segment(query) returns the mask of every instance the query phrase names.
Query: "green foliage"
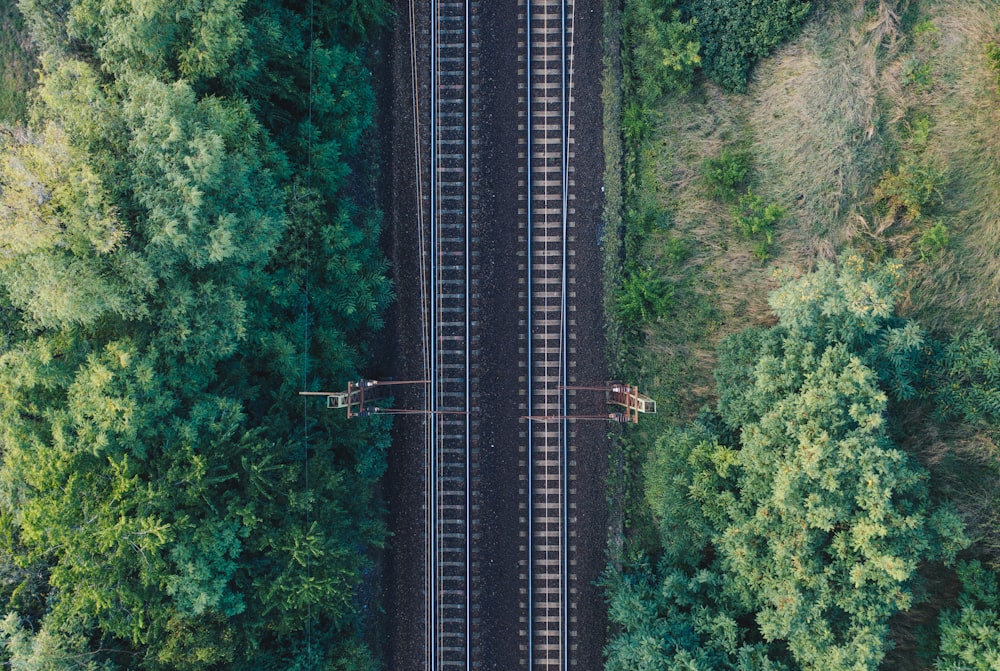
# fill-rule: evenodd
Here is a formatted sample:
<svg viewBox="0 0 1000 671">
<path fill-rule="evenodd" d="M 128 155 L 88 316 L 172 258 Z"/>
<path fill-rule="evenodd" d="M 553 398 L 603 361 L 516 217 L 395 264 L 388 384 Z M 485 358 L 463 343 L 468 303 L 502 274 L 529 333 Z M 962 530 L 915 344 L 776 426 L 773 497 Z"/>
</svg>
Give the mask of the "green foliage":
<svg viewBox="0 0 1000 671">
<path fill-rule="evenodd" d="M 794 282 L 787 282 L 770 295 L 769 304 L 784 327 L 817 343 L 843 344 L 878 374 L 880 386 L 898 400 L 909 400 L 924 392 L 923 378 L 926 364 L 926 350 L 932 343 L 918 324 L 900 319 L 894 315 L 894 309 L 900 297 L 901 266 L 895 263 L 872 266 L 855 254 L 842 256 L 838 265 L 824 262 L 812 273 Z"/>
<path fill-rule="evenodd" d="M 946 175 L 945 171 L 936 163 L 917 154 L 907 153 L 895 171 L 885 173 L 874 191 L 875 199 L 887 206 L 890 217 L 894 217 L 900 212 L 905 219 L 912 220 L 917 219 L 927 207 L 943 202 L 942 190 Z"/>
<path fill-rule="evenodd" d="M 889 263 L 873 267 L 856 254 L 842 256 L 838 265 L 822 261 L 815 271 L 793 281 L 787 281 L 769 296 L 769 304 L 783 326 L 800 337 L 817 342 L 839 343 L 847 345 L 851 351 L 860 352 L 872 347 L 882 330 L 894 323 L 893 316 L 895 305 L 899 297 L 899 285 L 902 278 L 899 264 Z"/>
<path fill-rule="evenodd" d="M 949 245 L 949 235 L 948 230 L 943 221 L 938 220 L 923 232 L 917 242 L 917 248 L 920 252 L 921 260 L 932 261 Z"/>
<path fill-rule="evenodd" d="M 723 88 L 729 91 L 744 92 L 746 88 L 751 69 L 756 62 L 769 54 L 780 44 L 796 34 L 810 12 L 811 3 L 798 0 L 778 0 L 770 2 L 759 2 L 755 0 L 692 0 L 687 6 L 701 40 L 704 72 Z"/>
<path fill-rule="evenodd" d="M 701 173 L 710 197 L 733 203 L 744 188 L 749 177 L 751 157 L 748 151 L 733 151 L 727 146 L 718 157 L 709 157 L 702 162 Z"/>
<path fill-rule="evenodd" d="M 910 588 L 919 561 L 952 556 L 955 545 L 962 546 L 961 522 L 947 510 L 930 513 L 920 471 L 887 439 L 884 421 L 886 398 L 873 371 L 839 345 L 816 354 L 811 344 L 786 341 L 783 360 L 762 359 L 757 368 L 755 387 L 779 386 L 776 399 L 755 422 L 742 425 L 736 493 L 728 511 L 731 520 L 716 539 L 726 569 L 745 603 L 753 604 L 761 634 L 768 640 L 786 640 L 793 657 L 806 668 L 876 668 L 883 655 L 888 617 L 911 604 Z"/>
<path fill-rule="evenodd" d="M 640 105 L 632 103 L 624 111 L 622 122 L 622 131 L 623 137 L 628 144 L 632 146 L 638 146 L 647 138 L 652 128 L 649 120 L 648 111 Z"/>
<path fill-rule="evenodd" d="M 653 104 L 665 93 L 672 91 L 685 91 L 690 88 L 695 69 L 701 63 L 700 50 L 694 23 L 681 21 L 681 12 L 673 7 L 673 2 L 658 0 L 629 0 L 625 3 L 624 20 L 625 43 L 631 58 L 630 67 L 636 93 L 644 104 Z"/>
<path fill-rule="evenodd" d="M 668 281 L 659 274 L 649 265 L 626 275 L 619 293 L 617 306 L 618 316 L 622 323 L 638 328 L 643 324 L 664 316 L 672 303 L 673 290 Z"/>
<path fill-rule="evenodd" d="M 998 91 L 1000 91 L 1000 45 L 993 43 L 987 45 L 985 53 L 989 69 L 995 73 L 997 80 Z"/>
<path fill-rule="evenodd" d="M 696 480 L 704 474 L 712 478 L 710 483 L 699 483 L 699 487 L 711 492 L 720 489 L 713 460 L 724 453 L 725 448 L 718 445 L 716 437 L 699 424 L 684 430 L 672 429 L 659 438 L 644 467 L 644 491 L 649 508 L 660 525 L 660 534 L 664 556 L 671 565 L 684 566 L 693 569 L 701 554 L 712 541 L 712 529 L 709 521 L 712 516 L 703 510 L 700 498 L 692 495 Z"/>
<path fill-rule="evenodd" d="M 752 392 L 755 384 L 756 368 L 759 361 L 765 357 L 778 359 L 782 356 L 782 329 L 772 328 L 749 327 L 724 339 L 718 346 L 718 362 L 714 371 L 719 396 L 718 407 L 719 415 L 732 427 L 738 427 L 751 422 L 762 415 L 768 403 L 774 402 L 770 394 Z"/>
<path fill-rule="evenodd" d="M 978 329 L 967 334 L 955 334 L 950 340 L 935 347 L 934 359 L 937 364 L 929 375 L 929 394 L 933 397 L 936 415 L 943 419 L 959 419 L 973 424 L 994 423 L 1000 421 L 1000 354 L 990 341 L 984 330 Z"/>
<path fill-rule="evenodd" d="M 90 324 L 108 313 L 124 316 L 135 315 L 140 309 L 141 296 L 150 279 L 133 255 L 122 249 L 126 234 L 111 193 L 100 174 L 94 171 L 89 153 L 72 146 L 66 133 L 53 124 L 48 124 L 39 136 L 29 136 L 25 142 L 9 144 L 0 161 L 0 229 L 3 233 L 0 248 L 5 252 L 0 258 L 0 280 L 5 284 L 13 302 L 37 325 L 47 327 Z M 133 266 L 133 272 L 124 278 L 115 270 L 123 265 Z"/>
<path fill-rule="evenodd" d="M 605 586 L 609 596 L 609 619 L 620 628 L 621 633 L 610 641 L 605 649 L 605 671 L 658 671 L 664 669 L 690 669 L 698 671 L 787 671 L 789 667 L 769 656 L 766 646 L 759 641 L 749 640 L 752 634 L 740 623 L 741 609 L 726 595 L 724 577 L 707 569 L 691 571 L 662 569 L 654 571 L 647 561 L 638 559 L 618 574 L 609 571 L 605 575 Z"/>
<path fill-rule="evenodd" d="M 27 119 L 28 98 L 36 80 L 34 72 L 37 66 L 35 51 L 31 44 L 23 19 L 14 0 L 3 0 L 0 4 L 0 124 L 23 124 Z"/>
<path fill-rule="evenodd" d="M 192 81 L 216 76 L 221 73 L 244 39 L 247 32 L 241 17 L 245 0 L 215 0 L 211 2 L 189 1 L 145 0 L 138 8 L 129 3 L 107 2 L 103 0 L 78 0 L 71 3 L 65 29 L 70 40 L 83 42 L 93 49 L 105 67 L 118 76 L 131 72 L 140 72 L 160 78 L 182 77 Z"/>
<path fill-rule="evenodd" d="M 958 572 L 962 585 L 958 610 L 952 609 L 943 611 L 940 617 L 940 655 L 933 666 L 938 671 L 990 671 L 1000 667 L 1000 592 L 997 575 L 984 568 L 978 561 L 959 563 Z"/>
<path fill-rule="evenodd" d="M 354 175 L 374 114 L 374 94 L 359 51 L 384 16 L 385 2 L 342 0 L 315 9 L 255 0 L 123 3 L 104 0 L 25 0 L 21 4 L 44 54 L 32 130 L 3 138 L 0 172 L 0 603 L 10 615 L 0 629 L 0 660 L 14 668 L 163 669 L 305 668 L 374 669 L 374 656 L 361 641 L 361 581 L 385 535 L 376 485 L 384 472 L 388 435 L 385 423 L 358 424 L 321 412 L 304 420 L 296 390 L 339 384 L 362 365 L 365 345 L 392 295 L 378 243 L 380 214 L 372 208 L 368 168 Z M 302 647 L 304 626 L 313 627 L 312 649 Z M 305 449 L 312 448 L 306 489 Z"/>
<path fill-rule="evenodd" d="M 686 260 L 692 256 L 692 251 L 687 243 L 682 239 L 675 235 L 668 235 L 664 241 L 662 250 L 663 256 L 667 261 L 674 265 L 679 264 Z"/>
<path fill-rule="evenodd" d="M 26 671 L 114 671 L 117 667 L 109 660 L 100 660 L 99 656 L 88 649 L 87 632 L 81 628 L 65 630 L 56 630 L 46 627 L 37 632 L 33 632 L 13 613 L 9 613 L 0 624 L 0 642 L 9 654 L 10 668 Z"/>
<path fill-rule="evenodd" d="M 737 230 L 742 237 L 754 242 L 754 255 L 761 260 L 766 259 L 770 253 L 770 248 L 774 241 L 774 228 L 781 221 L 785 214 L 785 208 L 775 203 L 766 203 L 763 197 L 754 193 L 749 187 L 745 194 L 741 195 L 731 211 Z"/>
<path fill-rule="evenodd" d="M 929 91 L 932 87 L 934 83 L 931 64 L 924 61 L 918 56 L 912 56 L 903 63 L 902 77 L 905 83 L 919 93 Z"/>
<path fill-rule="evenodd" d="M 932 126 L 932 119 L 926 114 L 917 114 L 909 124 L 908 129 L 909 143 L 912 148 L 918 151 L 924 150 L 928 143 Z"/>
<path fill-rule="evenodd" d="M 623 632 L 608 644 L 609 668 L 801 669 L 877 669 L 887 651 L 890 618 L 909 608 L 919 590 L 918 569 L 923 562 L 951 562 L 968 543 L 960 518 L 947 506 L 932 505 L 924 471 L 892 441 L 889 431 L 889 397 L 913 397 L 924 378 L 927 338 L 920 328 L 894 316 L 899 266 L 870 267 L 855 256 L 844 256 L 838 265 L 824 263 L 813 273 L 784 283 L 770 298 L 779 323 L 770 329 L 754 328 L 722 341 L 717 372 L 720 399 L 717 413 L 705 412 L 696 423 L 664 433 L 650 454 L 644 474 L 646 500 L 660 528 L 662 554 L 658 567 L 645 560 L 608 577 L 610 616 Z"/>
</svg>

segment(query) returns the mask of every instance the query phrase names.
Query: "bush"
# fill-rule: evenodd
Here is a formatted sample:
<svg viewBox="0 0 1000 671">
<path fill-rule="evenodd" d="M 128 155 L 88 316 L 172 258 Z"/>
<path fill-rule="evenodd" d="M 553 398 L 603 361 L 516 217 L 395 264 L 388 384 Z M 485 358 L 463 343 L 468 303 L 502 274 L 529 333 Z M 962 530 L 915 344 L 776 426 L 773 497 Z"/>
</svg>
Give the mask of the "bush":
<svg viewBox="0 0 1000 671">
<path fill-rule="evenodd" d="M 992 43 L 987 46 L 986 55 L 989 68 L 994 72 L 997 78 L 998 90 L 1000 92 L 1000 44 Z"/>
<path fill-rule="evenodd" d="M 701 173 L 710 197 L 729 202 L 735 201 L 739 192 L 745 185 L 750 173 L 750 153 L 743 151 L 732 151 L 728 148 L 724 148 L 719 156 L 706 159 L 702 164 Z"/>
<path fill-rule="evenodd" d="M 767 258 L 774 239 L 774 227 L 783 217 L 786 209 L 775 203 L 766 204 L 762 196 L 754 193 L 749 187 L 745 194 L 741 196 L 738 202 L 732 211 L 737 229 L 741 236 L 754 242 L 754 255 L 761 259 Z"/>
<path fill-rule="evenodd" d="M 907 154 L 895 172 L 887 172 L 875 189 L 875 199 L 887 205 L 889 217 L 894 217 L 902 211 L 904 218 L 911 221 L 917 219 L 927 207 L 943 202 L 941 187 L 945 178 L 945 172 L 936 162 L 921 159 L 919 155 Z"/>
<path fill-rule="evenodd" d="M 996 574 L 987 570 L 977 561 L 959 563 L 958 572 L 963 588 L 959 598 L 960 610 L 947 610 L 942 613 L 940 624 L 941 645 L 939 658 L 935 662 L 935 671 L 992 671 L 1000 667 L 1000 626 L 997 619 L 997 613 L 1000 608 L 1000 591 Z"/>
<path fill-rule="evenodd" d="M 922 260 L 933 261 L 949 243 L 949 236 L 947 228 L 942 221 L 937 221 L 923 233 L 918 241 L 917 246 Z"/>
<path fill-rule="evenodd" d="M 628 0 L 625 10 L 625 31 L 627 43 L 632 56 L 631 75 L 640 99 L 647 104 L 653 103 L 663 94 L 672 90 L 684 91 L 689 88 L 696 68 L 701 61 L 699 53 L 700 47 L 693 23 L 682 21 L 680 12 L 672 7 L 672 3 L 659 0 Z"/>
<path fill-rule="evenodd" d="M 956 334 L 946 343 L 939 345 L 932 357 L 938 364 L 930 376 L 930 393 L 933 397 L 936 417 L 943 420 L 959 419 L 970 424 L 997 424 L 1000 420 L 1000 352 L 993 346 L 983 328 L 965 334 Z"/>
<path fill-rule="evenodd" d="M 691 257 L 692 252 L 688 245 L 681 239 L 673 235 L 668 235 L 664 241 L 663 250 L 664 258 L 673 264 L 679 264 Z"/>
<path fill-rule="evenodd" d="M 918 56 L 912 56 L 905 61 L 903 65 L 903 78 L 906 84 L 911 87 L 917 92 L 928 92 L 933 86 L 933 78 L 931 64 L 924 61 Z"/>
<path fill-rule="evenodd" d="M 811 3 L 798 0 L 772 0 L 764 3 L 758 0 L 692 0 L 690 10 L 702 44 L 703 67 L 707 75 L 727 91 L 745 92 L 750 71 L 756 62 L 769 54 L 780 44 L 797 33 L 811 9 Z"/>
<path fill-rule="evenodd" d="M 617 310 L 620 321 L 625 325 L 631 327 L 638 327 L 663 315 L 672 303 L 673 290 L 669 283 L 652 268 L 648 266 L 628 273 L 619 292 Z"/>
</svg>

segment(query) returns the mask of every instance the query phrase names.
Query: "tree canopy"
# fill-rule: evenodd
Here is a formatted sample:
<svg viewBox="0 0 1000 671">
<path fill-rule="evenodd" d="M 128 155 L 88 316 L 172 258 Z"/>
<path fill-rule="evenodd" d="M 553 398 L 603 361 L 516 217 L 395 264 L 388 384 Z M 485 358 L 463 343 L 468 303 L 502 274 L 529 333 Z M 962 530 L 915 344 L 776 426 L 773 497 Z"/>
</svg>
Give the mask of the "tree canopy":
<svg viewBox="0 0 1000 671">
<path fill-rule="evenodd" d="M 123 3 L 106 0 L 22 1 L 20 6 L 43 51 L 41 77 L 30 126 L 2 139 L 0 176 L 0 577 L 2 660 L 14 668 L 170 669 L 247 668 L 373 668 L 375 658 L 362 641 L 362 605 L 358 592 L 385 532 L 375 486 L 384 468 L 386 428 L 302 409 L 296 391 L 337 385 L 357 371 L 391 294 L 378 246 L 379 214 L 371 205 L 370 176 L 356 169 L 360 140 L 370 133 L 374 95 L 361 53 L 387 11 L 380 1 L 323 4 L 313 15 L 299 3 L 241 1 Z"/>
<path fill-rule="evenodd" d="M 611 618 L 622 631 L 608 646 L 608 669 L 642 668 L 875 670 L 884 658 L 891 616 L 909 608 L 920 591 L 920 566 L 951 561 L 969 544 L 962 521 L 952 507 L 932 500 L 925 471 L 896 444 L 890 427 L 892 404 L 916 397 L 934 398 L 944 381 L 961 375 L 927 355 L 936 347 L 919 327 L 894 315 L 899 269 L 891 264 L 874 268 L 855 256 L 844 256 L 838 264 L 822 263 L 816 271 L 788 281 L 770 296 L 778 325 L 746 330 L 722 342 L 716 374 L 720 402 L 691 425 L 666 432 L 652 451 L 644 473 L 647 501 L 660 527 L 661 555 L 655 562 L 637 555 L 629 569 L 608 575 Z M 956 633 L 953 649 L 972 645 Z"/>
</svg>

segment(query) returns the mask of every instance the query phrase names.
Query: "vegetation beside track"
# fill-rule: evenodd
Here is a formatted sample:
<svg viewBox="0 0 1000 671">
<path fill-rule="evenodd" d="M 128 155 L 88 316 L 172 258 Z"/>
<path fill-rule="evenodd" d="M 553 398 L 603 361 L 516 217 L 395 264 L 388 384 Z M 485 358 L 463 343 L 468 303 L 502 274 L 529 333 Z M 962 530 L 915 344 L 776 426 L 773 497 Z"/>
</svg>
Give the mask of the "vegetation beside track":
<svg viewBox="0 0 1000 671">
<path fill-rule="evenodd" d="M 992 3 L 969 0 L 814 4 L 806 14 L 795 3 L 773 3 L 787 13 L 775 26 L 783 45 L 749 68 L 745 93 L 703 61 L 721 52 L 698 28 L 696 3 L 628 0 L 607 10 L 621 12 L 622 42 L 620 80 L 609 67 L 606 80 L 608 183 L 606 300 L 613 370 L 657 399 L 661 413 L 620 436 L 609 490 L 623 533 L 612 547 L 607 583 L 611 617 L 620 626 L 608 645 L 609 669 L 688 663 L 693 668 L 988 668 L 996 627 L 971 633 L 994 602 L 989 588 L 1000 565 L 997 427 L 997 290 L 995 225 L 1000 213 L 997 122 L 998 12 Z M 859 355 L 889 403 L 881 413 L 900 465 L 886 468 L 896 476 L 910 468 L 924 488 L 925 521 L 950 519 L 942 534 L 926 536 L 918 556 L 893 555 L 906 566 L 897 586 L 910 596 L 883 613 L 889 629 L 867 629 L 838 596 L 815 612 L 796 611 L 807 573 L 781 579 L 791 592 L 771 593 L 763 566 L 781 567 L 781 560 L 766 553 L 739 560 L 731 538 L 747 531 L 740 515 L 774 515 L 778 483 L 752 480 L 759 459 L 774 459 L 773 468 L 796 468 L 797 452 L 750 442 L 766 419 L 797 405 L 803 421 L 826 422 L 840 409 L 806 404 L 807 385 L 783 400 L 759 400 L 752 414 L 734 417 L 726 399 L 746 385 L 768 386 L 768 372 L 747 362 L 737 384 L 720 356 L 756 333 L 782 341 L 772 360 L 811 379 L 821 375 L 820 358 L 792 363 L 789 312 L 780 306 L 794 288 L 831 295 L 853 284 L 862 291 L 885 290 L 891 326 L 920 334 L 918 375 L 908 388 Z M 834 551 L 812 542 L 795 561 L 835 571 Z M 793 515 L 787 511 L 756 542 L 780 548 Z M 846 331 L 831 341 L 804 336 L 817 351 L 856 339 Z M 867 509 L 859 498 L 834 505 L 844 515 Z M 851 626 L 871 637 L 850 645 L 843 635 Z M 812 648 L 794 636 L 821 623 L 830 630 L 812 630 Z M 687 532 L 701 539 L 680 552 L 675 541 Z M 855 586 L 878 603 L 874 579 Z M 867 269 L 852 281 L 843 273 L 854 263 Z M 831 456 L 831 472 L 851 470 Z M 833 528 L 856 529 L 863 525 L 841 520 Z M 860 403 L 860 388 L 843 399 Z M 740 25 L 752 32 L 752 14 Z"/>
<path fill-rule="evenodd" d="M 35 71 L 39 65 L 35 48 L 25 27 L 21 13 L 17 9 L 16 0 L 0 0 L 0 124 L 18 124 L 26 121 L 28 110 L 28 96 L 35 83 Z"/>
<path fill-rule="evenodd" d="M 378 242 L 381 215 L 374 207 L 374 176 L 360 152 L 372 140 L 375 100 L 364 52 L 389 11 L 381 0 L 308 3 L 256 0 L 121 3 L 85 0 L 54 3 L 23 0 L 18 4 L 41 55 L 41 72 L 27 109 L 19 95 L 33 84 L 11 3 L 3 3 L 1 113 L 9 124 L 0 140 L 0 665 L 20 669 L 376 669 L 378 651 L 366 643 L 373 555 L 387 537 L 378 490 L 389 436 L 384 422 L 357 423 L 303 402 L 298 391 L 337 388 L 366 364 L 370 339 L 392 294 Z"/>
</svg>

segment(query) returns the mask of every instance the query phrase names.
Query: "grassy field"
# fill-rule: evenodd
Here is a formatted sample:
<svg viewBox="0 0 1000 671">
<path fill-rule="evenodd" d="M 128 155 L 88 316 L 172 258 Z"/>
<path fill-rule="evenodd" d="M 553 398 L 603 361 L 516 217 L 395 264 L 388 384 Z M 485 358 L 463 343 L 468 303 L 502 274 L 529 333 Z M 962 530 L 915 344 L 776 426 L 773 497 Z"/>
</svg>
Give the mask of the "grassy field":
<svg viewBox="0 0 1000 671">
<path fill-rule="evenodd" d="M 849 244 L 877 256 L 903 260 L 913 287 L 906 309 L 932 327 L 985 325 L 998 337 L 1000 321 L 985 318 L 997 312 L 1000 286 L 1000 97 L 997 74 L 985 55 L 990 44 L 1000 43 L 1000 9 L 986 0 L 943 0 L 911 4 L 906 15 L 894 14 L 884 5 L 858 12 L 858 2 L 837 2 L 813 16 L 800 37 L 760 64 L 746 95 L 725 94 L 709 82 L 699 82 L 689 94 L 666 96 L 651 113 L 654 130 L 638 161 L 642 186 L 632 206 L 657 212 L 657 221 L 644 232 L 639 256 L 673 284 L 673 304 L 645 326 L 639 372 L 650 376 L 646 383 L 672 392 L 665 406 L 678 420 L 688 418 L 713 394 L 710 374 L 715 342 L 729 332 L 770 320 L 766 299 L 776 268 L 809 269 L 817 258 L 830 258 Z M 755 257 L 754 247 L 733 229 L 732 204 L 713 195 L 703 175 L 705 161 L 725 151 L 742 152 L 750 158 L 746 184 L 766 201 L 785 208 L 766 259 Z M 889 212 L 878 185 L 909 159 L 937 168 L 932 194 L 917 216 Z M 944 224 L 947 243 L 920 242 L 938 221 Z"/>
<path fill-rule="evenodd" d="M 1000 101 L 997 74 L 986 55 L 990 44 L 1000 44 L 1000 11 L 987 0 L 942 0 L 910 4 L 906 14 L 893 13 L 886 4 L 840 2 L 814 14 L 802 34 L 759 65 L 746 94 L 728 94 L 702 80 L 687 94 L 668 95 L 648 114 L 653 130 L 634 160 L 637 188 L 627 197 L 625 223 L 640 241 L 629 259 L 667 279 L 673 293 L 664 310 L 645 322 L 622 368 L 660 399 L 665 416 L 653 421 L 685 422 L 713 397 L 712 371 L 716 343 L 727 334 L 772 319 L 766 302 L 777 268 L 801 273 L 851 244 L 872 257 L 893 257 L 905 263 L 910 290 L 904 309 L 933 328 L 983 326 L 1000 336 L 1000 322 L 992 317 L 1000 307 Z M 734 227 L 733 199 L 720 198 L 705 175 L 706 162 L 727 152 L 747 156 L 749 172 L 742 185 L 785 211 L 774 229 L 774 241 L 763 254 Z M 912 172 L 921 176 L 929 195 L 919 208 L 898 206 L 892 186 L 907 185 Z"/>
<path fill-rule="evenodd" d="M 605 89 L 620 114 L 608 130 L 608 229 L 622 231 L 618 244 L 608 244 L 609 318 L 615 372 L 658 400 L 660 413 L 618 441 L 620 480 L 612 484 L 612 503 L 620 505 L 623 533 L 640 548 L 658 543 L 637 474 L 647 450 L 668 425 L 682 425 L 715 400 L 715 347 L 723 337 L 751 325 L 774 323 L 766 301 L 779 273 L 802 273 L 851 246 L 872 259 L 893 258 L 903 263 L 907 286 L 902 311 L 940 335 L 982 326 L 996 343 L 1000 336 L 1000 146 L 1000 6 L 989 0 L 911 0 L 907 2 L 845 0 L 819 4 L 800 35 L 759 64 L 745 94 L 729 94 L 699 77 L 689 92 L 668 94 L 645 110 L 643 140 L 629 143 L 635 125 L 611 75 Z M 955 499 L 978 541 L 977 549 L 1000 560 L 1000 520 L 995 497 L 1000 458 L 995 435 L 967 429 L 946 430 L 921 417 L 913 417 L 914 437 L 905 444 L 930 470 L 940 494 Z M 929 599 L 893 623 L 894 650 L 884 668 L 929 668 L 926 646 L 937 612 L 956 590 L 952 578 L 929 576 Z M 666 284 L 665 298 L 639 328 L 623 322 L 620 305 L 630 289 L 622 277 L 631 266 Z M 767 238 L 740 228 L 741 194 L 748 190 L 781 213 Z M 738 167 L 731 189 L 719 187 L 718 167 Z"/>
<path fill-rule="evenodd" d="M 25 122 L 27 114 L 28 93 L 35 83 L 36 79 L 35 70 L 37 66 L 36 56 L 16 4 L 16 0 L 0 0 L 0 123 L 16 124 Z"/>
</svg>

